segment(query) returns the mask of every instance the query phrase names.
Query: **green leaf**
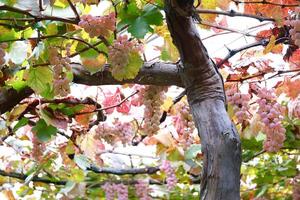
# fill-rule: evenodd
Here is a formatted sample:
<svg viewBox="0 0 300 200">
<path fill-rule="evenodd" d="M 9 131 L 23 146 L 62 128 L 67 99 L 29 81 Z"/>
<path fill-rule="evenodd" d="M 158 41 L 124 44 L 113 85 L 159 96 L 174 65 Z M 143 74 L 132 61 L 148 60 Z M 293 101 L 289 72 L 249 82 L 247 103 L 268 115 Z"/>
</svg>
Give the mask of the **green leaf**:
<svg viewBox="0 0 300 200">
<path fill-rule="evenodd" d="M 13 29 L 8 29 L 3 26 L 0 26 L 0 42 L 3 41 L 16 39 L 20 37 L 21 35 L 22 34 L 18 33 Z"/>
<path fill-rule="evenodd" d="M 46 30 L 47 35 L 56 35 L 58 32 L 57 24 L 55 23 L 51 23 L 46 26 L 47 27 Z"/>
<path fill-rule="evenodd" d="M 132 34 L 134 37 L 138 38 L 142 38 L 149 32 L 153 32 L 151 25 L 161 25 L 163 21 L 163 16 L 160 11 L 156 6 L 152 5 L 146 5 L 142 11 L 140 11 L 137 7 L 135 3 L 131 3 L 126 7 L 128 8 L 123 8 L 123 10 L 119 15 L 119 16 L 121 20 L 118 24 L 118 29 L 119 29 L 127 25 L 128 25 L 128 32 Z"/>
<path fill-rule="evenodd" d="M 77 168 L 73 168 L 72 170 L 71 168 L 71 172 L 70 176 L 71 174 L 70 180 L 77 183 L 83 182 L 85 178 L 85 175 L 83 170 Z"/>
<path fill-rule="evenodd" d="M 13 78 L 6 81 L 5 84 L 13 88 L 17 91 L 19 92 L 20 91 L 26 87 L 27 85 L 25 81 L 23 80 L 24 70 L 20 70 L 22 71 L 19 71 L 15 74 Z"/>
<path fill-rule="evenodd" d="M 27 82 L 28 86 L 29 86 L 36 92 L 46 98 L 53 98 L 52 87 L 53 76 L 52 72 L 49 67 L 43 67 L 39 66 L 41 67 L 32 67 L 30 68 Z"/>
<path fill-rule="evenodd" d="M 143 63 L 143 61 L 140 56 L 139 54 L 134 52 L 133 54 L 132 52 L 129 58 L 129 63 L 128 65 L 123 67 L 122 69 L 116 70 L 116 72 L 112 73 L 112 76 L 117 80 L 121 81 L 125 79 L 134 79 L 137 75 Z"/>
<path fill-rule="evenodd" d="M 17 122 L 18 123 L 14 126 L 13 130 L 14 132 L 18 130 L 20 128 L 26 125 L 27 125 L 29 120 L 27 118 L 23 117 Z"/>
<path fill-rule="evenodd" d="M 143 16 L 148 23 L 148 24 L 155 25 L 162 25 L 163 20 L 163 16 L 160 11 L 156 6 L 149 4 L 147 4 L 144 8 L 143 12 Z"/>
<path fill-rule="evenodd" d="M 51 125 L 47 125 L 45 121 L 42 119 L 40 119 L 32 129 L 37 135 L 38 139 L 43 142 L 46 142 L 50 140 L 53 135 L 56 135 L 57 131 L 57 128 Z"/>
<path fill-rule="evenodd" d="M 151 31 L 152 32 L 153 30 L 147 22 L 144 17 L 138 17 L 131 25 L 130 27 L 129 25 L 128 32 L 131 33 L 134 37 L 139 38 L 143 38 L 147 33 Z"/>
</svg>

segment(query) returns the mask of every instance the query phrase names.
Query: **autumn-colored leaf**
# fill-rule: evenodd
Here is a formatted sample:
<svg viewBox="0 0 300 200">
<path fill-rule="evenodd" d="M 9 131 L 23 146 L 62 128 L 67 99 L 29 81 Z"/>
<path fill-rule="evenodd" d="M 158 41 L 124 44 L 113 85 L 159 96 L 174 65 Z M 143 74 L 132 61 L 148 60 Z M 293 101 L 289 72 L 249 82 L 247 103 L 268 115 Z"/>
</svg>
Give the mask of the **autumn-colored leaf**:
<svg viewBox="0 0 300 200">
<path fill-rule="evenodd" d="M 300 79 L 292 80 L 291 78 L 287 77 L 286 77 L 282 83 L 277 86 L 276 91 L 277 95 L 282 94 L 280 93 L 285 93 L 286 95 L 292 99 L 293 99 L 297 98 L 300 93 Z"/>
<path fill-rule="evenodd" d="M 298 50 L 295 50 L 292 54 L 288 59 L 288 60 L 290 64 L 290 68 L 293 69 L 299 69 L 300 67 L 300 49 L 296 49 Z"/>
<path fill-rule="evenodd" d="M 93 114 L 93 112 L 96 108 L 96 106 L 94 105 L 84 105 L 83 109 L 78 113 L 76 114 L 75 119 L 79 124 L 85 127 L 88 127 L 89 125 L 89 123 Z M 87 113 L 85 114 L 79 114 L 81 113 Z"/>
</svg>

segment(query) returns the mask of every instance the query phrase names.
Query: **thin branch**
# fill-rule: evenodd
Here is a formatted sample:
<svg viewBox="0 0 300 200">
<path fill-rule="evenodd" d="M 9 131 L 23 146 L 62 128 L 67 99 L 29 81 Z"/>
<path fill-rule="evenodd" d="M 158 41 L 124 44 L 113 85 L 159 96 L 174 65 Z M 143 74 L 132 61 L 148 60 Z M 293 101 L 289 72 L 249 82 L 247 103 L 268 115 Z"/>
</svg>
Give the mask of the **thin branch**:
<svg viewBox="0 0 300 200">
<path fill-rule="evenodd" d="M 102 54 L 108 57 L 107 53 L 96 48 L 96 46 L 102 43 L 102 41 L 99 42 L 94 44 L 91 44 L 80 38 L 66 36 L 64 35 L 48 35 L 46 36 L 34 37 L 28 38 L 24 38 L 12 39 L 1 41 L 4 42 L 22 41 L 25 40 L 41 40 L 51 38 L 63 38 L 77 41 L 82 43 L 89 47 L 83 51 L 87 50 L 92 49 L 96 51 L 100 54 Z M 74 55 L 70 55 L 69 57 L 74 57 Z M 81 50 L 80 53 L 82 53 Z"/>
<path fill-rule="evenodd" d="M 70 6 L 76 17 L 77 22 L 81 21 L 80 20 L 80 16 L 77 11 L 76 8 L 71 1 L 72 0 L 67 0 Z"/>
<path fill-rule="evenodd" d="M 236 49 L 229 49 L 229 53 L 221 62 L 217 63 L 217 67 L 219 68 L 232 57 L 238 53 L 242 51 L 247 50 L 247 49 L 259 46 L 265 46 L 269 43 L 269 39 L 263 39 L 261 40 L 244 46 Z M 289 40 L 289 38 L 284 37 L 282 38 L 278 38 L 275 42 L 276 45 L 282 43 L 283 43 Z"/>
<path fill-rule="evenodd" d="M 213 24 L 206 22 L 202 21 L 199 23 L 205 26 L 212 27 L 214 27 L 215 28 L 224 30 L 229 31 L 234 33 L 238 33 L 243 35 L 246 36 L 256 37 L 256 35 L 253 35 L 249 33 L 244 32 L 239 30 L 226 27 L 218 25 Z"/>
<path fill-rule="evenodd" d="M 243 17 L 244 17 L 256 19 L 260 21 L 275 21 L 275 19 L 266 17 L 244 13 L 237 12 L 233 10 L 227 11 L 221 11 L 206 9 L 197 9 L 197 12 L 200 14 L 215 14 L 224 15 L 232 17 L 238 17 L 236 16 Z"/>
<path fill-rule="evenodd" d="M 277 3 L 270 1 L 265 0 L 259 1 L 244 1 L 236 0 L 232 0 L 234 3 L 239 4 L 267 4 L 275 6 L 279 6 L 283 8 L 286 7 L 297 7 L 300 5 L 298 4 L 283 4 Z"/>
<path fill-rule="evenodd" d="M 34 18 L 34 21 L 37 22 L 45 20 L 58 21 L 66 23 L 74 24 L 78 24 L 78 21 L 75 19 L 62 18 L 54 16 L 50 16 L 46 15 L 36 16 L 32 14 L 28 11 L 6 5 L 2 5 L 1 7 L 0 5 L 0 10 L 2 10 L 9 11 L 26 15 L 30 17 Z"/>
<path fill-rule="evenodd" d="M 134 92 L 130 95 L 123 99 L 118 103 L 114 105 L 102 108 L 96 109 L 92 111 L 86 112 L 82 112 L 75 115 L 80 115 L 92 113 L 102 111 L 107 110 L 121 106 L 123 103 L 133 96 L 139 92 L 138 90 Z"/>
<path fill-rule="evenodd" d="M 245 160 L 243 160 L 243 163 L 246 163 L 255 158 L 267 152 L 264 150 L 261 151 L 256 153 L 252 156 Z"/>
<path fill-rule="evenodd" d="M 263 45 L 263 46 L 267 45 L 269 40 L 265 39 L 258 41 L 251 44 L 246 45 L 242 47 L 232 50 L 229 50 L 229 53 L 221 62 L 217 63 L 217 67 L 219 68 L 232 57 L 238 53 L 244 50 L 248 50 L 247 49 Z"/>
</svg>

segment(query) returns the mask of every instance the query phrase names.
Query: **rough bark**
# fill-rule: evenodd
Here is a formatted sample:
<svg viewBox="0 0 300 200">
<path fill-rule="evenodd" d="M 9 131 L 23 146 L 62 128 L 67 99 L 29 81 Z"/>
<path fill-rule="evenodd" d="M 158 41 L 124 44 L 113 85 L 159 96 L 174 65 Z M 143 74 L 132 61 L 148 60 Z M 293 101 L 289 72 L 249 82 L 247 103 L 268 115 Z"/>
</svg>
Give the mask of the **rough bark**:
<svg viewBox="0 0 300 200">
<path fill-rule="evenodd" d="M 165 8 L 167 24 L 173 40 L 179 51 L 183 67 L 180 72 L 181 78 L 186 90 L 189 103 L 201 140 L 202 150 L 204 154 L 203 169 L 201 180 L 201 199 L 206 200 L 236 200 L 241 198 L 239 192 L 240 186 L 241 149 L 239 136 L 226 111 L 224 104 L 225 99 L 222 80 L 208 56 L 205 48 L 202 43 L 192 17 L 193 13 L 193 1 L 171 0 L 165 0 Z"/>
<path fill-rule="evenodd" d="M 75 64 L 72 66 L 74 77 L 73 82 L 78 84 L 93 85 L 112 85 L 129 83 L 133 83 L 145 85 L 149 84 L 154 85 L 165 86 L 174 85 L 179 86 L 183 86 L 179 74 L 177 65 L 170 63 L 156 62 L 154 63 L 145 63 L 144 65 L 135 79 L 126 80 L 120 81 L 115 80 L 107 68 L 104 71 L 96 73 L 92 75 L 84 69 L 81 65 Z M 18 92 L 13 89 L 7 89 L 3 88 L 0 92 L 0 115 L 10 110 L 21 101 L 26 98 L 30 96 L 33 92 L 30 88 L 27 87 L 22 90 Z"/>
</svg>

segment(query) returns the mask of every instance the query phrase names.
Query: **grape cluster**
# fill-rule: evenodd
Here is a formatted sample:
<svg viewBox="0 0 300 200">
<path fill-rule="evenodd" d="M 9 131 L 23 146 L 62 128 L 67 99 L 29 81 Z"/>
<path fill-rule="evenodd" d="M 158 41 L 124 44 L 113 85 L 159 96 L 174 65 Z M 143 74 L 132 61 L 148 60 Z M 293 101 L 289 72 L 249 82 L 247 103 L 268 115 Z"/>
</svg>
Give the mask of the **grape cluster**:
<svg viewBox="0 0 300 200">
<path fill-rule="evenodd" d="M 173 117 L 173 123 L 175 126 L 176 130 L 178 134 L 180 143 L 183 145 L 184 149 L 188 148 L 194 141 L 193 134 L 193 133 L 195 129 L 195 125 L 191 115 L 189 105 L 188 107 L 187 101 L 181 101 L 177 103 L 174 108 L 178 113 L 177 115 Z"/>
<path fill-rule="evenodd" d="M 249 107 L 250 95 L 248 94 L 242 94 L 236 87 L 232 87 L 227 90 L 226 89 L 226 94 L 228 102 L 229 103 L 232 105 L 233 105 L 233 109 L 236 117 L 237 117 L 237 121 L 238 123 L 242 123 L 245 121 L 249 120 L 251 117 L 251 116 L 249 112 L 250 105 Z"/>
<path fill-rule="evenodd" d="M 104 191 L 105 193 L 106 200 L 114 200 L 115 198 L 115 185 L 111 183 L 107 182 L 101 187 Z"/>
<path fill-rule="evenodd" d="M 8 44 L 6 43 L 1 43 L 0 46 L 0 70 L 2 65 L 3 66 L 5 63 L 5 50 L 4 49 L 8 48 Z"/>
<path fill-rule="evenodd" d="M 299 119 L 300 119 L 300 99 L 295 99 L 297 100 L 293 101 L 290 109 L 291 111 L 291 117 L 295 117 Z"/>
<path fill-rule="evenodd" d="M 70 83 L 69 79 L 67 78 L 66 71 L 70 71 L 71 69 L 70 62 L 70 58 L 66 57 L 62 57 L 58 52 L 57 48 L 50 48 L 49 53 L 49 61 L 52 66 L 53 66 L 54 78 L 53 86 L 55 95 L 66 96 L 70 93 L 70 87 L 69 83 Z"/>
<path fill-rule="evenodd" d="M 295 17 L 299 19 L 295 19 L 287 22 L 287 24 L 292 26 L 292 29 L 290 31 L 291 38 L 294 40 L 295 46 L 296 44 L 299 48 L 300 46 L 300 19 L 297 17 Z M 300 8 L 296 8 L 296 10 L 295 10 L 297 15 L 299 15 L 300 11 Z"/>
<path fill-rule="evenodd" d="M 97 128 L 95 130 L 96 134 L 95 138 L 97 139 L 101 139 L 101 138 L 108 142 L 108 143 L 113 144 L 117 143 L 117 142 L 121 141 L 123 145 L 127 144 L 132 141 L 133 136 L 134 138 L 134 133 L 133 128 L 131 123 L 127 122 L 123 123 L 116 119 L 113 123 L 113 126 L 111 126 L 105 123 L 99 124 Z"/>
<path fill-rule="evenodd" d="M 114 42 L 112 46 L 109 47 L 109 53 L 108 51 L 109 57 L 109 61 L 111 65 L 113 74 L 118 72 L 118 71 L 122 70 L 123 67 L 128 65 L 129 63 L 129 58 L 132 52 L 133 53 L 137 53 L 141 51 L 142 49 L 142 47 L 137 43 L 133 40 L 128 40 L 128 36 L 126 35 L 120 35 Z"/>
<path fill-rule="evenodd" d="M 106 182 L 101 188 L 104 190 L 106 198 L 106 200 L 114 200 L 117 193 L 117 196 L 118 200 L 128 200 L 128 187 L 125 185 L 121 183 L 122 184 L 117 184 Z"/>
<path fill-rule="evenodd" d="M 38 162 L 42 160 L 43 156 L 43 153 L 46 147 L 45 148 L 45 144 L 40 142 L 37 137 L 35 133 L 33 133 L 31 139 L 32 145 L 33 145 L 31 153 L 31 157 L 36 161 Z"/>
<path fill-rule="evenodd" d="M 92 38 L 98 36 L 108 37 L 112 31 L 114 31 L 116 27 L 115 26 L 116 22 L 115 13 L 110 13 L 109 15 L 101 16 L 84 15 L 81 17 L 81 21 L 79 22 L 79 26 L 83 28 L 89 35 Z"/>
<path fill-rule="evenodd" d="M 146 181 L 140 180 L 138 180 L 138 181 L 135 185 L 136 194 L 139 199 L 142 200 L 151 200 L 151 196 L 150 198 L 149 194 L 151 191 L 150 187 L 149 189 L 149 185 Z"/>
<path fill-rule="evenodd" d="M 146 89 L 146 87 L 142 85 L 134 85 L 133 88 L 135 91 L 139 91 L 138 94 L 138 95 L 133 96 L 131 99 L 131 105 L 139 107 L 137 106 L 139 106 L 143 105 L 144 101 L 144 97 Z"/>
<path fill-rule="evenodd" d="M 282 113 L 283 109 L 281 105 L 280 104 L 276 102 L 276 95 L 274 94 L 274 90 L 269 90 L 265 88 L 263 88 L 259 90 L 257 95 L 259 98 L 256 102 L 259 104 L 258 113 L 264 125 L 263 130 L 265 133 L 267 137 L 264 143 L 264 149 L 267 151 L 271 152 L 275 152 L 279 150 L 283 145 L 283 143 L 285 139 L 285 129 L 281 123 L 281 122 L 283 118 Z"/>
<path fill-rule="evenodd" d="M 145 134 L 150 136 L 155 134 L 158 132 L 160 123 L 160 119 L 162 114 L 161 105 L 163 104 L 165 97 L 165 93 L 167 89 L 167 87 L 159 86 L 146 86 L 145 89 L 143 99 L 144 97 L 143 104 L 145 105 L 144 114 L 144 119 L 143 130 Z"/>
<path fill-rule="evenodd" d="M 300 198 L 300 174 L 298 175 L 294 178 L 293 191 L 292 197 L 293 195 L 293 200 L 299 200 Z"/>
<path fill-rule="evenodd" d="M 170 162 L 166 160 L 165 159 L 162 163 L 161 167 L 160 165 L 160 170 L 166 173 L 167 179 L 166 177 L 166 182 L 168 190 L 172 190 L 176 185 L 177 183 L 177 179 L 175 173 L 175 169 L 172 167 Z"/>
</svg>

